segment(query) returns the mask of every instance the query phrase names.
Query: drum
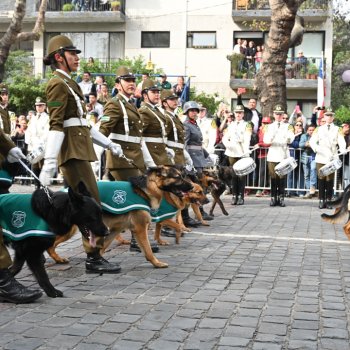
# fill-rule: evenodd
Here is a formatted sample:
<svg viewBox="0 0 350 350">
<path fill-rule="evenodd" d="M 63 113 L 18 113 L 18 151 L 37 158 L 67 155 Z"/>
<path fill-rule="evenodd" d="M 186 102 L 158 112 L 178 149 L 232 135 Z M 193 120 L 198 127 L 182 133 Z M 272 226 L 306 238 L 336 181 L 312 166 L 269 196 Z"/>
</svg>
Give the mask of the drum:
<svg viewBox="0 0 350 350">
<path fill-rule="evenodd" d="M 29 153 L 27 155 L 27 160 L 32 164 L 38 163 L 38 162 L 44 158 L 45 151 L 43 146 L 38 146 Z"/>
<path fill-rule="evenodd" d="M 319 169 L 319 174 L 321 177 L 325 177 L 335 172 L 342 167 L 342 161 L 338 158 L 339 159 L 335 159 L 323 166 Z"/>
<path fill-rule="evenodd" d="M 288 157 L 275 166 L 275 173 L 280 177 L 281 177 L 288 174 L 288 173 L 292 171 L 297 167 L 297 163 L 293 157 Z"/>
<path fill-rule="evenodd" d="M 254 159 L 250 157 L 245 157 L 247 158 L 243 158 L 238 161 L 233 165 L 233 169 L 236 175 L 239 176 L 245 176 L 249 174 L 255 170 L 256 166 Z"/>
</svg>

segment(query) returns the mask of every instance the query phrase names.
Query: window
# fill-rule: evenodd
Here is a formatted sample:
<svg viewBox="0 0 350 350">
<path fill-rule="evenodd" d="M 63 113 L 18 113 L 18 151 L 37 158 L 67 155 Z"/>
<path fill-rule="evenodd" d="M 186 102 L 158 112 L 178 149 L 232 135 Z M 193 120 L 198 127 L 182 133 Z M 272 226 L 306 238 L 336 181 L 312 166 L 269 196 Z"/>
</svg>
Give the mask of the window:
<svg viewBox="0 0 350 350">
<path fill-rule="evenodd" d="M 187 47 L 190 48 L 216 48 L 216 32 L 188 32 L 187 35 Z"/>
<path fill-rule="evenodd" d="M 169 48 L 170 46 L 170 32 L 141 32 L 141 48 Z"/>
</svg>

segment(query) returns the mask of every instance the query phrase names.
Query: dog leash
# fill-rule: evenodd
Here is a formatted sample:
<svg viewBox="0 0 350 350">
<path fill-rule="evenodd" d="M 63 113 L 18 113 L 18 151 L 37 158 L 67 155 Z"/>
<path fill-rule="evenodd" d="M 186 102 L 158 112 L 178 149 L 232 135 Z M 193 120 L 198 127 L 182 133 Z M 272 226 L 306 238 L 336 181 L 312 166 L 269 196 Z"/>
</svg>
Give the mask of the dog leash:
<svg viewBox="0 0 350 350">
<path fill-rule="evenodd" d="M 119 157 L 122 158 L 128 162 L 128 163 L 136 168 L 143 174 L 144 174 L 144 171 L 139 168 L 134 162 L 132 159 L 128 158 L 123 154 L 123 155 Z"/>
<path fill-rule="evenodd" d="M 47 196 L 50 203 L 51 205 L 53 202 L 52 197 L 50 195 L 48 187 L 43 185 L 38 177 L 21 159 L 18 159 L 18 162 L 22 165 L 24 169 L 30 173 L 39 183 L 42 187 L 44 191 Z"/>
</svg>

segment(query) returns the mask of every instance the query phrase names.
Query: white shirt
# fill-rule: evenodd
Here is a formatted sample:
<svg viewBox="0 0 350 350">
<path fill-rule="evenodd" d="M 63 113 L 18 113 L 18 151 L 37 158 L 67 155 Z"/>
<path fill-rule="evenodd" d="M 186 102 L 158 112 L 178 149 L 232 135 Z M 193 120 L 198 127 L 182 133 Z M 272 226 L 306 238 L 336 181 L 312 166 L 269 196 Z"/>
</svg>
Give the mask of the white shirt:
<svg viewBox="0 0 350 350">
<path fill-rule="evenodd" d="M 338 157 L 337 152 L 337 146 L 339 146 L 339 152 L 345 151 L 346 147 L 346 143 L 341 128 L 331 123 L 322 125 L 316 128 L 311 137 L 309 142 L 311 147 L 316 153 L 316 158 L 315 156 L 316 163 L 322 164 L 326 164 Z"/>
<path fill-rule="evenodd" d="M 28 144 L 28 150 L 31 151 L 36 149 L 40 146 L 44 148 L 46 144 L 49 130 L 49 115 L 45 112 L 41 113 L 36 113 L 31 119 L 28 125 L 28 127 L 25 133 L 25 143 Z"/>
<path fill-rule="evenodd" d="M 274 121 L 276 122 L 268 125 L 265 133 L 263 139 L 264 143 L 272 145 L 268 148 L 267 162 L 274 162 L 278 163 L 282 161 L 290 156 L 288 144 L 293 142 L 295 137 L 294 133 L 293 126 L 287 123 Z"/>
<path fill-rule="evenodd" d="M 86 81 L 82 81 L 77 85 L 79 85 L 84 95 L 88 95 L 91 91 L 93 83 L 91 81 L 85 82 Z"/>
<path fill-rule="evenodd" d="M 199 126 L 202 133 L 203 139 L 203 143 L 202 141 L 203 146 L 207 151 L 209 153 L 214 153 L 214 148 L 216 140 L 216 127 L 212 127 L 213 119 L 209 118 L 205 116 L 205 117 L 197 119 L 197 125 Z"/>
<path fill-rule="evenodd" d="M 249 151 L 250 142 L 252 133 L 251 124 L 243 120 L 239 121 L 235 121 L 231 122 L 225 131 L 222 141 L 226 148 L 225 155 L 232 157 L 239 158 L 248 153 Z"/>
</svg>

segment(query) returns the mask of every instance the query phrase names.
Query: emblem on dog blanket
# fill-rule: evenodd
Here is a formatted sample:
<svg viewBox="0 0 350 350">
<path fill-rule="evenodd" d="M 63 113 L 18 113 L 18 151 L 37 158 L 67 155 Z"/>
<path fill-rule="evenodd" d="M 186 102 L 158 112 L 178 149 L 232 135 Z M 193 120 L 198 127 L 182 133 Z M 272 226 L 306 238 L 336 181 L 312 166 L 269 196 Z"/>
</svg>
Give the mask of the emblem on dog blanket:
<svg viewBox="0 0 350 350">
<path fill-rule="evenodd" d="M 2 228 L 5 239 L 17 241 L 32 236 L 55 236 L 50 230 L 48 224 L 33 211 L 31 205 L 31 194 L 19 194 L 12 193 L 0 195 L 0 225 Z"/>
<path fill-rule="evenodd" d="M 101 201 L 102 209 L 113 214 L 123 214 L 133 210 L 145 210 L 151 213 L 150 214 L 153 222 L 159 222 L 174 217 L 177 212 L 177 208 L 171 205 L 164 199 L 161 200 L 160 208 L 152 211 L 149 202 L 134 192 L 131 183 L 126 181 L 98 181 L 97 183 Z"/>
</svg>

